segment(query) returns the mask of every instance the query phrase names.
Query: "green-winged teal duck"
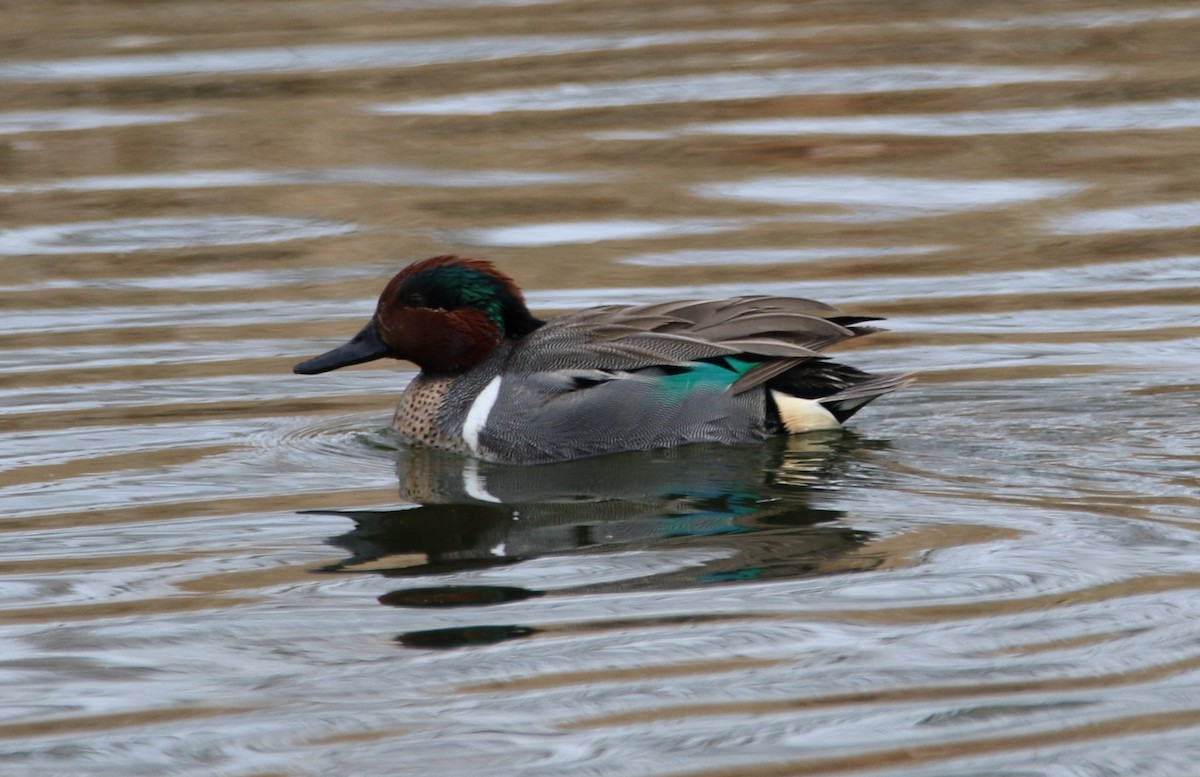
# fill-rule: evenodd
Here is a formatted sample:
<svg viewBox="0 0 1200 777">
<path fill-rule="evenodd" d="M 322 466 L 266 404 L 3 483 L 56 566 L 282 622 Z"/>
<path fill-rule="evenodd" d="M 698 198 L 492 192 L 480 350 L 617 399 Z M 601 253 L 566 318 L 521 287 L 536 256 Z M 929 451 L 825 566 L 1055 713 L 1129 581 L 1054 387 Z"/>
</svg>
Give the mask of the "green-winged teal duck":
<svg viewBox="0 0 1200 777">
<path fill-rule="evenodd" d="M 594 307 L 543 321 L 531 315 L 515 282 L 487 261 L 440 255 L 409 265 L 384 287 L 372 320 L 346 344 L 295 366 L 295 373 L 314 374 L 385 357 L 410 360 L 421 369 L 401 396 L 392 425 L 411 441 L 497 461 L 534 463 L 703 442 L 752 443 L 773 435 L 836 428 L 873 399 L 908 384 L 907 375 L 873 374 L 828 360 L 820 353 L 831 345 L 880 330 L 863 324 L 878 319 L 848 315 L 825 303 L 798 298 L 759 296 Z"/>
</svg>

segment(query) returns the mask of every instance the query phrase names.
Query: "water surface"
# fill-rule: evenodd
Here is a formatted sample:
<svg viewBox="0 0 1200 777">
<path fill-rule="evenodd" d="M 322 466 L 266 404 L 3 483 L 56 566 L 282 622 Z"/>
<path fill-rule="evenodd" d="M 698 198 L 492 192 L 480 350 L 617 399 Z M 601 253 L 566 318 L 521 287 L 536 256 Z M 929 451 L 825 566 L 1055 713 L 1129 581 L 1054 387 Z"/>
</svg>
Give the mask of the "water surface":
<svg viewBox="0 0 1200 777">
<path fill-rule="evenodd" d="M 19 775 L 553 775 L 763 777 L 771 775 L 1193 775 L 1200 760 L 1200 308 L 1199 61 L 1200 13 L 1183 3 L 766 3 L 354 2 L 215 7 L 211 4 L 25 3 L 6 10 L 0 71 L 0 677 L 0 773 Z M 406 262 L 449 251 L 490 258 L 518 279 L 540 315 L 601 304 L 757 293 L 809 296 L 887 319 L 891 332 L 845 345 L 843 358 L 870 369 L 917 371 L 920 383 L 865 410 L 850 430 L 733 449 L 703 446 L 536 467 L 505 467 L 407 448 L 383 430 L 412 365 L 376 363 L 313 378 L 291 375 L 291 365 L 350 336 L 370 314 L 381 283 Z"/>
</svg>

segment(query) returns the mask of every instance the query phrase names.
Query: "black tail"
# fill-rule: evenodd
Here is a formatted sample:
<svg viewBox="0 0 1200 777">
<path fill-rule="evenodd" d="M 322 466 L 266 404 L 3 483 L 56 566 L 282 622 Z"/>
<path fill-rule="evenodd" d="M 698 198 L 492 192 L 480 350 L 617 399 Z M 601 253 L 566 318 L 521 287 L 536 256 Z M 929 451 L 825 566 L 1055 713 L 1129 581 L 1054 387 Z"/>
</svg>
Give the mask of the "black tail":
<svg viewBox="0 0 1200 777">
<path fill-rule="evenodd" d="M 909 385 L 914 379 L 911 375 L 895 373 L 887 374 L 872 374 L 850 366 L 822 360 L 809 360 L 768 381 L 767 387 L 804 399 L 816 400 L 842 424 L 863 407 L 878 397 Z"/>
</svg>

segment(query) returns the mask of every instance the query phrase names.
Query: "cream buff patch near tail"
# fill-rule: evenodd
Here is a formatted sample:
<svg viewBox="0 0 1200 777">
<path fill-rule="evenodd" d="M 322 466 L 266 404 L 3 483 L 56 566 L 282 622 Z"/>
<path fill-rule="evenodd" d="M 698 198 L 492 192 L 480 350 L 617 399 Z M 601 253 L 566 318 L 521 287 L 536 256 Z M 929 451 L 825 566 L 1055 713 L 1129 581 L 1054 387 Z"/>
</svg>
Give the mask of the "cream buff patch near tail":
<svg viewBox="0 0 1200 777">
<path fill-rule="evenodd" d="M 770 394 L 777 408 L 784 427 L 789 434 L 839 428 L 841 425 L 835 417 L 816 400 L 798 398 L 776 390 L 771 390 Z"/>
</svg>

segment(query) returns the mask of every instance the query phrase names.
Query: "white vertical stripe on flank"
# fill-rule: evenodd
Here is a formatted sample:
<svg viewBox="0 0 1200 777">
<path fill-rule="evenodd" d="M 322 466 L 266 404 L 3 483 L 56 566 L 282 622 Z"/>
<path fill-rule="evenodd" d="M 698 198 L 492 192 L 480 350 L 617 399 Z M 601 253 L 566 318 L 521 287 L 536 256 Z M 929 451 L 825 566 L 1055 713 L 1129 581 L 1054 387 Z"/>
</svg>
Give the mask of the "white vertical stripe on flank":
<svg viewBox="0 0 1200 777">
<path fill-rule="evenodd" d="M 502 377 L 496 375 L 483 389 L 472 404 L 465 420 L 462 431 L 463 438 L 472 452 L 478 455 L 480 451 L 479 444 L 479 435 L 486 423 L 498 396 Z"/>
</svg>

